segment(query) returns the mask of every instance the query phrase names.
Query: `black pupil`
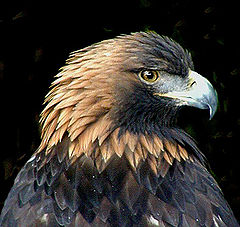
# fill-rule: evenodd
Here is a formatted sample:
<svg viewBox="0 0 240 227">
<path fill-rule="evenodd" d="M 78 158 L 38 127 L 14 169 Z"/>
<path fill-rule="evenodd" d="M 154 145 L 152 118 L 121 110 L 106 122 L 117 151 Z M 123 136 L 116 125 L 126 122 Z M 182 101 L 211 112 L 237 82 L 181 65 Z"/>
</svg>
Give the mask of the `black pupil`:
<svg viewBox="0 0 240 227">
<path fill-rule="evenodd" d="M 146 71 L 145 74 L 146 77 L 150 80 L 152 80 L 154 77 L 154 73 L 150 71 Z"/>
</svg>

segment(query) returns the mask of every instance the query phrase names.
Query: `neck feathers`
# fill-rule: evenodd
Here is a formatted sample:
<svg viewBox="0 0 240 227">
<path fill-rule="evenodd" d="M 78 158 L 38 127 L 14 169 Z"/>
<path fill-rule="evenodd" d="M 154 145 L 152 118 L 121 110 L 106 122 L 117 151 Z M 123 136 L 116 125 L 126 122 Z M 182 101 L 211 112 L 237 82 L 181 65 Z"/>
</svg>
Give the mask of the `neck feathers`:
<svg viewBox="0 0 240 227">
<path fill-rule="evenodd" d="M 107 113 L 98 119 L 88 116 L 82 118 L 76 130 L 71 131 L 71 127 L 59 126 L 55 123 L 57 127 L 53 131 L 50 137 L 46 137 L 44 133 L 43 141 L 39 148 L 38 152 L 44 150 L 46 155 L 54 150 L 57 152 L 65 152 L 64 156 L 67 156 L 71 162 L 84 155 L 92 158 L 99 172 L 102 172 L 115 157 L 125 157 L 128 161 L 133 170 L 137 170 L 142 163 L 147 161 L 153 172 L 157 175 L 165 176 L 169 167 L 173 164 L 175 159 L 179 162 L 188 160 L 193 161 L 193 156 L 191 152 L 189 154 L 187 147 L 193 149 L 197 149 L 193 142 L 190 146 L 187 143 L 188 137 L 184 134 L 176 129 L 168 129 L 157 134 L 151 134 L 145 133 L 135 134 L 127 130 L 121 131 L 120 127 L 113 129 L 111 120 Z M 54 118 L 47 127 L 47 133 L 50 133 L 48 127 L 53 127 L 53 122 L 58 122 Z M 57 151 L 55 147 L 59 147 L 58 149 L 64 149 L 64 151 Z M 71 126 L 71 120 L 67 124 Z M 56 119 L 60 119 L 59 115 Z M 65 130 L 62 132 L 58 130 Z"/>
</svg>

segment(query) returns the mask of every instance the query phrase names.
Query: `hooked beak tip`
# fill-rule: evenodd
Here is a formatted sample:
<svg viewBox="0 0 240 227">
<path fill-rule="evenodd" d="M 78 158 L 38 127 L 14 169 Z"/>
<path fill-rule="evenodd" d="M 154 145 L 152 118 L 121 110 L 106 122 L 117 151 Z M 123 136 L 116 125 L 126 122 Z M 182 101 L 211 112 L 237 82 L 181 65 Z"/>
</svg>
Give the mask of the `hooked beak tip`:
<svg viewBox="0 0 240 227">
<path fill-rule="evenodd" d="M 210 116 L 209 120 L 211 120 L 215 114 L 217 109 L 218 104 L 217 102 L 218 98 L 217 97 L 217 93 L 215 89 L 214 90 L 213 92 L 212 90 L 212 95 L 209 95 L 208 103 L 209 113 L 210 111 Z"/>
<path fill-rule="evenodd" d="M 172 98 L 178 100 L 179 105 L 184 105 L 191 106 L 202 109 L 209 109 L 210 115 L 210 120 L 212 119 L 217 109 L 218 98 L 217 97 L 217 93 L 216 91 L 208 80 L 199 74 L 193 71 L 190 71 L 188 77 L 190 82 L 191 81 L 192 82 L 190 86 L 185 90 L 181 91 L 175 91 L 164 94 L 157 94 L 157 95 L 165 97 Z"/>
</svg>

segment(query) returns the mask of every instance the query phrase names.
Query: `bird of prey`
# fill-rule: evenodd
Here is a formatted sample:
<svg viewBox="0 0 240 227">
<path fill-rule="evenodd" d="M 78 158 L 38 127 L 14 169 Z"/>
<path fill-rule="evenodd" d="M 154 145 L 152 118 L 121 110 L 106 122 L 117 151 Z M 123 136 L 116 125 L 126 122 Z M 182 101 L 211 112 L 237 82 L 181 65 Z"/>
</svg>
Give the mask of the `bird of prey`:
<svg viewBox="0 0 240 227">
<path fill-rule="evenodd" d="M 57 75 L 45 100 L 45 107 L 41 115 L 42 132 L 40 146 L 18 174 L 1 213 L 0 225 L 6 227 L 44 226 L 121 227 L 142 226 L 181 227 L 212 227 L 239 226 L 217 183 L 206 168 L 206 160 L 191 137 L 177 126 L 176 117 L 182 106 L 191 106 L 202 109 L 208 109 L 212 119 L 217 107 L 217 94 L 210 82 L 195 71 L 190 53 L 170 38 L 151 32 L 138 32 L 103 41 L 72 53 L 66 64 Z"/>
</svg>

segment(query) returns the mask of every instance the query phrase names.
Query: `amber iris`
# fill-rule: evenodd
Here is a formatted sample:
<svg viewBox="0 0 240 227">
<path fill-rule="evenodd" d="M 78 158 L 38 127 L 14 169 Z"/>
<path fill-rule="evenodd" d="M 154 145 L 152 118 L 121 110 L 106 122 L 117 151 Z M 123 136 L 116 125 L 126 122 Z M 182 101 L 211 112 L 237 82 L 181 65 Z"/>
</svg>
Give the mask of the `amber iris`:
<svg viewBox="0 0 240 227">
<path fill-rule="evenodd" d="M 159 76 L 159 73 L 157 71 L 151 70 L 144 70 L 142 71 L 141 71 L 139 75 L 141 79 L 149 83 L 152 83 L 158 80 Z"/>
</svg>

